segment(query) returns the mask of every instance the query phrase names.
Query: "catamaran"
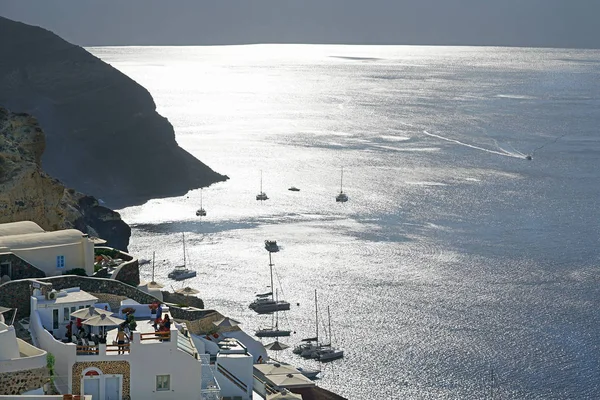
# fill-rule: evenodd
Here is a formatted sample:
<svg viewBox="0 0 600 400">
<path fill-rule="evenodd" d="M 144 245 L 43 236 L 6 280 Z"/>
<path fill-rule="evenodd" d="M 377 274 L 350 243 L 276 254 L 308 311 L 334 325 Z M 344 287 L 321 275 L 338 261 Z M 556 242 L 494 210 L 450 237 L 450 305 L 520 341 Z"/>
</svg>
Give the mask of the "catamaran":
<svg viewBox="0 0 600 400">
<path fill-rule="evenodd" d="M 271 257 L 272 252 L 269 252 L 270 281 L 271 292 L 260 294 L 256 294 L 256 298 L 249 306 L 249 308 L 260 314 L 264 314 L 271 313 L 277 311 L 284 311 L 290 309 L 290 303 L 286 301 L 282 300 L 275 299 L 273 296 L 273 265 Z"/>
<path fill-rule="evenodd" d="M 177 266 L 168 274 L 168 277 L 178 281 L 194 277 L 197 275 L 196 271 L 186 268 L 186 255 L 185 240 L 185 236 L 182 232 L 183 252 L 183 265 Z"/>
</svg>

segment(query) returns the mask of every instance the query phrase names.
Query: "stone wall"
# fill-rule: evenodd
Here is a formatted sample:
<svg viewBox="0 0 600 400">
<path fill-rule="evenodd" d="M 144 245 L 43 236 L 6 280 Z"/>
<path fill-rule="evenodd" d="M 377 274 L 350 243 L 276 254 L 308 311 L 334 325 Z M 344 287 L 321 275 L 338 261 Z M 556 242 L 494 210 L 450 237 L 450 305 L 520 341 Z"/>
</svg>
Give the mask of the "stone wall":
<svg viewBox="0 0 600 400">
<path fill-rule="evenodd" d="M 24 260 L 12 253 L 2 253 L 0 256 L 0 264 L 7 262 L 11 263 L 11 272 L 10 276 L 11 280 L 14 280 L 30 278 L 42 278 L 46 276 L 44 272 L 30 264 Z"/>
<path fill-rule="evenodd" d="M 136 287 L 140 284 L 139 275 L 139 263 L 137 259 L 126 262 L 119 266 L 118 269 L 114 275 L 114 279 L 132 286 Z"/>
<path fill-rule="evenodd" d="M 105 279 L 86 277 L 71 275 L 65 275 L 52 277 L 37 279 L 42 282 L 48 282 L 52 284 L 54 289 L 59 290 L 74 287 L 79 287 L 86 292 L 115 294 L 128 297 L 142 304 L 147 304 L 157 300 L 156 298 L 133 287 L 122 282 L 111 279 Z M 25 279 L 26 280 L 11 281 L 0 285 L 0 305 L 11 308 L 18 308 L 17 317 L 21 318 L 29 316 L 30 312 L 31 280 Z"/>
<path fill-rule="evenodd" d="M 37 279 L 37 281 L 51 283 L 54 289 L 59 290 L 74 287 L 78 287 L 87 292 L 96 293 L 104 293 L 124 296 L 134 300 L 141 304 L 148 304 L 158 300 L 155 297 L 141 291 L 136 288 L 122 282 L 112 279 L 107 279 L 86 277 L 70 275 L 59 276 Z M 17 318 L 29 317 L 30 311 L 30 297 L 32 292 L 31 285 L 32 280 L 24 279 L 25 280 L 11 281 L 0 285 L 0 306 L 12 308 L 17 308 Z M 170 312 L 174 319 L 178 319 L 193 320 L 201 318 L 213 310 L 188 310 L 182 309 L 176 306 L 170 306 Z M 203 306 L 203 301 L 199 298 L 187 296 L 187 303 L 177 296 L 183 295 L 169 294 L 178 300 L 174 304 L 188 304 L 193 306 L 191 299 L 196 299 L 197 303 Z M 171 301 L 164 300 L 166 303 Z"/>
<path fill-rule="evenodd" d="M 163 299 L 164 302 L 176 304 L 181 304 L 201 309 L 204 309 L 204 305 L 203 300 L 195 296 L 188 296 L 177 293 L 173 293 L 165 291 L 162 291 Z"/>
<path fill-rule="evenodd" d="M 50 376 L 47 367 L 37 369 L 4 373 L 0 374 L 0 395 L 19 395 L 24 392 L 42 387 L 45 383 L 49 381 Z"/>
<path fill-rule="evenodd" d="M 76 362 L 72 367 L 72 393 L 77 394 L 81 392 L 81 380 L 83 375 L 83 371 L 88 368 L 95 368 L 99 370 L 104 374 L 122 375 L 122 398 L 126 398 L 126 396 L 130 396 L 130 364 L 126 361 L 93 361 L 89 362 Z"/>
</svg>

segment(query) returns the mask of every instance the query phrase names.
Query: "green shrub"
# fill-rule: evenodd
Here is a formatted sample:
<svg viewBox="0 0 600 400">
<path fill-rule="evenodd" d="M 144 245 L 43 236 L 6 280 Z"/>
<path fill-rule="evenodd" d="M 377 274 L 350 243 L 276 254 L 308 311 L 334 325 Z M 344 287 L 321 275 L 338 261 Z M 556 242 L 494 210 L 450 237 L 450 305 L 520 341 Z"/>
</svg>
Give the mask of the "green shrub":
<svg viewBox="0 0 600 400">
<path fill-rule="evenodd" d="M 114 259 L 114 258 L 118 258 L 119 254 L 119 253 L 117 250 L 113 249 L 105 249 L 99 248 L 101 249 L 96 248 L 94 252 L 95 256 L 103 255 L 108 256 Z"/>
<path fill-rule="evenodd" d="M 87 276 L 87 275 L 86 271 L 82 268 L 73 268 L 75 269 L 68 270 L 63 273 L 63 275 L 72 275 Z"/>
</svg>

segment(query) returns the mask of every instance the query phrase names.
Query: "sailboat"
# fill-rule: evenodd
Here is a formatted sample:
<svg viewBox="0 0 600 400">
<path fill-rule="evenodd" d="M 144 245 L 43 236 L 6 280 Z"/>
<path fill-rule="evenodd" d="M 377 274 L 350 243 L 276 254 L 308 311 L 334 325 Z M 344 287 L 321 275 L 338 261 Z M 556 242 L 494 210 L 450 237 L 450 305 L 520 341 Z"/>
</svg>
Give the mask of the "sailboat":
<svg viewBox="0 0 600 400">
<path fill-rule="evenodd" d="M 302 339 L 302 343 L 298 344 L 293 350 L 293 353 L 298 354 L 305 358 L 312 358 L 312 355 L 320 348 L 319 341 L 318 315 L 317 291 L 315 288 L 315 319 L 316 333 L 315 337 L 313 337 Z"/>
<path fill-rule="evenodd" d="M 260 337 L 285 337 L 290 336 L 291 332 L 290 330 L 280 330 L 278 324 L 278 310 L 276 310 L 273 317 L 274 321 L 269 328 L 260 329 L 256 331 L 255 336 Z M 277 289 L 276 291 L 275 301 L 277 302 Z"/>
<path fill-rule="evenodd" d="M 267 194 L 262 190 L 262 171 L 261 169 L 260 187 L 260 193 L 256 195 L 256 199 L 257 201 L 261 201 L 268 200 Z"/>
<path fill-rule="evenodd" d="M 186 255 L 185 240 L 185 236 L 182 231 L 183 253 L 183 265 L 177 266 L 168 274 L 168 277 L 178 281 L 190 278 L 196 276 L 196 271 L 186 268 Z"/>
<path fill-rule="evenodd" d="M 348 197 L 343 191 L 343 168 L 342 166 L 341 172 L 340 191 L 340 192 L 336 197 L 336 202 L 346 202 L 348 201 Z"/>
<path fill-rule="evenodd" d="M 331 346 L 332 339 L 331 332 L 331 320 L 329 310 L 329 305 L 327 309 L 328 314 L 329 326 L 329 345 L 321 347 L 316 353 L 316 357 L 319 361 L 323 362 L 332 361 L 341 358 L 343 358 L 344 354 L 344 350 L 335 348 Z"/>
<path fill-rule="evenodd" d="M 200 201 L 200 207 L 196 212 L 196 216 L 206 216 L 206 212 L 202 205 L 202 190 L 201 188 Z"/>
<path fill-rule="evenodd" d="M 256 295 L 256 299 L 249 305 L 249 308 L 260 314 L 272 313 L 272 312 L 290 310 L 290 303 L 283 300 L 276 300 L 273 295 L 273 265 L 271 257 L 272 253 L 269 251 L 270 282 L 271 291 L 267 293 L 259 294 Z"/>
</svg>

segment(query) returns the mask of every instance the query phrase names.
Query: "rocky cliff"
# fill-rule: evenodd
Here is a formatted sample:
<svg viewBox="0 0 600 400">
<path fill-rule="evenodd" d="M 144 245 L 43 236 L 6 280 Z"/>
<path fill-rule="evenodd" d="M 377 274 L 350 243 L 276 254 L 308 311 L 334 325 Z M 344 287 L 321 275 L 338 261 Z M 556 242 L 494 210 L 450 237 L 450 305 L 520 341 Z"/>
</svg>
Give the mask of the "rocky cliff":
<svg viewBox="0 0 600 400">
<path fill-rule="evenodd" d="M 0 223 L 28 220 L 35 222 L 44 229 L 49 231 L 70 228 L 74 228 L 94 236 L 100 237 L 108 241 L 107 245 L 126 251 L 131 231 L 128 225 L 122 221 L 118 213 L 99 205 L 95 198 L 67 188 L 56 179 L 51 177 L 41 169 L 40 164 L 45 148 L 45 136 L 36 119 L 27 114 L 14 114 L 0 106 Z"/>
<path fill-rule="evenodd" d="M 168 121 L 157 113 L 154 101 L 148 91 L 128 77 L 78 46 L 69 43 L 49 31 L 0 17 L 0 105 L 17 112 L 26 112 L 36 116 L 46 133 L 46 150 L 42 157 L 42 164 L 45 171 L 76 190 L 98 197 L 114 208 L 142 203 L 151 198 L 181 195 L 192 189 L 209 185 L 228 178 L 215 172 L 176 144 L 173 128 Z"/>
</svg>

